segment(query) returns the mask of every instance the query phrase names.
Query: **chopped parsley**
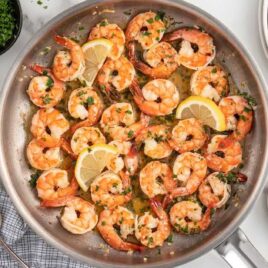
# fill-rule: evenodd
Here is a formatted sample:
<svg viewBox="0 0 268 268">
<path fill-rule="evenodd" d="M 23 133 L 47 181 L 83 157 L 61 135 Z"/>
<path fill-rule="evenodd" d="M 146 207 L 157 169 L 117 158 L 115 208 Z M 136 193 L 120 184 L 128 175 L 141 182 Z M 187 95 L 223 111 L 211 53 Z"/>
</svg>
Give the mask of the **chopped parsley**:
<svg viewBox="0 0 268 268">
<path fill-rule="evenodd" d="M 181 231 L 186 234 L 190 233 L 189 232 L 188 225 L 184 226 L 186 227 L 179 226 L 180 231 Z"/>
<path fill-rule="evenodd" d="M 100 89 L 102 90 L 106 90 L 106 89 L 105 85 L 99 85 Z"/>
<path fill-rule="evenodd" d="M 49 104 L 51 102 L 52 98 L 50 98 L 48 94 L 47 94 L 43 97 L 42 98 L 44 104 Z"/>
<path fill-rule="evenodd" d="M 155 21 L 163 20 L 165 15 L 165 12 L 161 11 L 157 11 L 157 15 L 155 17 Z"/>
<path fill-rule="evenodd" d="M 128 110 L 127 109 L 126 114 L 132 114 L 132 111 Z"/>
<path fill-rule="evenodd" d="M 151 18 L 146 21 L 150 24 L 151 24 L 155 21 L 153 20 L 155 19 Z"/>
<path fill-rule="evenodd" d="M 219 172 L 221 173 L 219 173 L 215 176 L 217 177 L 222 181 L 229 184 L 234 183 L 238 182 L 237 181 L 237 177 L 236 174 L 232 173 L 228 173 L 226 174 Z"/>
<path fill-rule="evenodd" d="M 47 88 L 51 88 L 54 84 L 54 83 L 53 79 L 49 76 L 48 75 L 48 79 L 46 83 Z"/>
<path fill-rule="evenodd" d="M 134 135 L 134 131 L 132 130 L 131 129 L 128 133 L 128 138 L 132 138 Z"/>
<path fill-rule="evenodd" d="M 83 95 L 87 93 L 84 91 L 80 91 L 75 95 L 78 97 L 82 96 Z"/>
<path fill-rule="evenodd" d="M 173 234 L 170 234 L 167 239 L 166 241 L 169 243 L 173 243 Z"/>
<path fill-rule="evenodd" d="M 39 177 L 41 173 L 40 171 L 36 171 L 36 173 L 35 173 L 30 176 L 31 178 L 29 181 L 30 186 L 33 188 L 37 187 L 36 186 L 37 180 Z"/>
<path fill-rule="evenodd" d="M 215 66 L 211 71 L 211 73 L 215 74 L 216 72 L 217 74 L 217 68 Z"/>
<path fill-rule="evenodd" d="M 241 92 L 237 94 L 245 98 L 250 106 L 253 107 L 257 105 L 257 103 L 255 99 L 250 95 L 246 92 Z"/>
<path fill-rule="evenodd" d="M 109 23 L 105 20 L 99 23 L 101 24 L 98 25 L 103 26 L 107 26 L 108 24 Z"/>
<path fill-rule="evenodd" d="M 247 121 L 246 117 L 245 116 L 241 114 L 240 116 L 239 114 L 239 119 L 241 119 L 243 121 Z"/>
<path fill-rule="evenodd" d="M 247 114 L 248 113 L 252 111 L 250 108 L 246 107 L 245 106 L 244 110 Z"/>
<path fill-rule="evenodd" d="M 103 220 L 101 223 L 102 226 L 105 226 L 106 224 L 105 220 L 104 222 Z"/>
<path fill-rule="evenodd" d="M 129 187 L 127 187 L 127 189 L 126 187 L 122 193 L 124 195 L 126 195 L 131 192 L 131 188 Z"/>
<path fill-rule="evenodd" d="M 149 245 L 153 244 L 153 240 L 154 242 L 153 237 L 149 237 L 148 240 L 148 245 Z"/>
<path fill-rule="evenodd" d="M 142 36 L 147 36 L 151 35 L 151 32 L 146 31 L 142 33 L 144 35 Z"/>
<path fill-rule="evenodd" d="M 132 15 L 131 14 L 131 10 L 127 10 L 129 11 L 124 11 L 123 13 L 128 16 Z"/>
<path fill-rule="evenodd" d="M 86 103 L 88 106 L 95 104 L 94 103 L 94 98 L 90 96 L 90 97 L 87 98 Z"/>
</svg>

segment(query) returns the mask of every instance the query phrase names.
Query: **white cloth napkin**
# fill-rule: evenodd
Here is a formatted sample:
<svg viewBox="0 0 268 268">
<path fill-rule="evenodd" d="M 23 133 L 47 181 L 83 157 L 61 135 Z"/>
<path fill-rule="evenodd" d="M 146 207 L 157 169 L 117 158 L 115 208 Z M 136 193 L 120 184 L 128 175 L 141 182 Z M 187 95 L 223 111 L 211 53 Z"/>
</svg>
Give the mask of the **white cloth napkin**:
<svg viewBox="0 0 268 268">
<path fill-rule="evenodd" d="M 35 233 L 29 227 L 18 214 L 10 199 L 4 189 L 0 187 L 0 212 L 2 216 L 2 225 L 0 229 L 0 235 L 5 242 L 13 249 L 15 253 L 27 263 L 29 267 L 34 268 L 89 268 L 90 266 L 74 261 L 67 256 L 49 245 Z M 19 267 L 18 263 L 12 259 L 8 253 L 0 246 L 0 268 L 10 268 Z"/>
</svg>

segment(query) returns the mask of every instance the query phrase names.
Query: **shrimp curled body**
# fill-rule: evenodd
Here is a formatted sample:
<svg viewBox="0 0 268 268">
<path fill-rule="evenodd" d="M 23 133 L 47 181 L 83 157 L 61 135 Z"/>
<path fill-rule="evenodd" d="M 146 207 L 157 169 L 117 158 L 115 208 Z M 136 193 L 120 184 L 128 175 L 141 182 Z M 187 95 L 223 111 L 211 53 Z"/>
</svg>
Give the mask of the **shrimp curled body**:
<svg viewBox="0 0 268 268">
<path fill-rule="evenodd" d="M 133 235 L 134 231 L 135 218 L 133 213 L 129 209 L 119 206 L 113 210 L 106 209 L 101 212 L 98 225 L 97 226 L 100 233 L 104 240 L 112 247 L 118 250 L 125 251 L 139 251 L 143 250 L 143 247 L 139 245 L 125 241 L 129 235 Z M 119 235 L 114 226 L 115 225 L 120 228 Z"/>
<path fill-rule="evenodd" d="M 40 145 L 36 139 L 34 139 L 28 144 L 27 149 L 27 157 L 30 164 L 33 167 L 40 170 L 47 170 L 52 168 L 57 167 L 62 163 L 63 157 L 61 152 L 60 147 L 56 147 L 50 148 Z"/>
<path fill-rule="evenodd" d="M 42 199 L 41 206 L 48 207 L 53 207 L 62 206 L 62 203 L 67 199 L 65 197 L 74 196 L 78 188 L 78 184 L 75 178 L 72 173 L 72 177 L 69 181 L 68 171 L 57 168 L 53 168 L 43 172 L 40 176 L 37 181 L 36 187 L 38 194 L 38 198 Z"/>
<path fill-rule="evenodd" d="M 202 216 L 202 208 L 198 203 L 191 201 L 181 201 L 172 206 L 171 210 L 170 211 L 170 219 L 171 223 L 175 229 L 175 230 L 184 234 L 189 234 L 198 233 L 207 229 L 210 224 L 211 220 L 210 216 L 211 210 L 210 208 L 207 208 L 205 213 Z"/>
<path fill-rule="evenodd" d="M 171 81 L 163 79 L 156 79 L 148 82 L 141 90 L 136 80 L 134 80 L 130 88 L 133 95 L 134 100 L 142 112 L 149 115 L 154 116 L 161 116 L 171 114 L 172 112 L 177 106 L 179 102 L 179 93 L 175 85 Z"/>
<path fill-rule="evenodd" d="M 50 147 L 55 147 L 60 145 L 60 139 L 63 134 L 69 129 L 69 123 L 61 113 L 57 110 L 53 108 L 48 108 L 50 109 L 41 109 L 36 112 L 32 119 L 31 130 L 31 131 L 33 135 L 37 140 L 40 145 Z"/>
<path fill-rule="evenodd" d="M 85 66 L 85 60 L 84 55 L 82 49 L 79 44 L 78 44 L 70 39 L 56 35 L 54 38 L 57 43 L 67 48 L 70 51 L 59 51 L 54 58 L 53 65 L 53 72 L 57 79 L 58 79 L 65 82 L 67 81 L 71 81 L 77 78 L 84 72 Z"/>
<path fill-rule="evenodd" d="M 98 221 L 98 216 L 95 210 L 95 207 L 89 202 L 81 198 L 77 197 L 74 197 L 70 200 L 69 200 L 63 210 L 62 214 L 60 218 L 60 221 L 63 227 L 70 232 L 74 234 L 83 234 L 88 232 L 92 230 L 96 225 Z"/>
<path fill-rule="evenodd" d="M 206 206 L 207 207 L 219 208 L 223 206 L 228 200 L 230 196 L 231 191 L 231 187 L 228 183 L 221 180 L 220 180 L 218 171 L 216 172 L 211 174 L 203 181 L 198 190 L 198 196 L 202 204 Z"/>
<path fill-rule="evenodd" d="M 164 35 L 163 40 L 164 41 L 170 42 L 182 39 L 178 53 L 179 62 L 186 67 L 192 69 L 197 70 L 201 69 L 205 67 L 215 58 L 216 50 L 213 41 L 212 37 L 208 34 L 197 29 L 182 28 L 169 33 Z"/>
<path fill-rule="evenodd" d="M 110 208 L 114 208 L 118 206 L 122 205 L 130 201 L 132 194 L 129 176 L 125 173 L 121 171 L 120 176 L 110 171 L 106 171 L 101 174 L 95 178 L 91 185 L 91 196 L 94 203 Z"/>
</svg>

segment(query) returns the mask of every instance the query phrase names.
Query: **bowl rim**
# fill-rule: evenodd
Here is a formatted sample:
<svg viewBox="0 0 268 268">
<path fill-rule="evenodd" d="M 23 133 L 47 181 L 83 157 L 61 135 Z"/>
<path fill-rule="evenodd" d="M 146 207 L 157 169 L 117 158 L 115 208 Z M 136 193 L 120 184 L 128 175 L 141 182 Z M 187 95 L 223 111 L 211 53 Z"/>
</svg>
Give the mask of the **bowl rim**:
<svg viewBox="0 0 268 268">
<path fill-rule="evenodd" d="M 21 6 L 20 1 L 21 0 L 13 0 L 13 3 L 17 6 L 19 17 L 20 18 L 16 18 L 17 26 L 17 31 L 14 32 L 17 34 L 13 34 L 13 37 L 8 41 L 7 45 L 4 46 L 2 50 L 0 48 L 0 55 L 1 55 L 8 51 L 15 43 L 20 35 L 22 29 L 23 21 L 23 15 Z"/>
<path fill-rule="evenodd" d="M 155 267 L 159 268 L 164 266 L 171 267 L 188 262 L 204 254 L 219 245 L 237 229 L 239 225 L 243 221 L 261 193 L 266 181 L 265 179 L 268 169 L 268 165 L 263 164 L 257 184 L 253 192 L 246 201 L 246 205 L 237 214 L 231 225 L 221 231 L 221 233 L 214 239 L 208 242 L 202 249 L 194 250 L 192 254 L 183 257 L 179 260 L 175 258 L 168 262 L 150 263 L 139 264 L 139 267 Z M 71 248 L 64 246 L 49 233 L 39 225 L 38 221 L 29 215 L 29 211 L 25 205 L 20 203 L 20 199 L 16 194 L 9 177 L 9 172 L 4 164 L 0 170 L 3 183 L 18 212 L 32 229 L 49 244 L 73 258 L 79 261 L 89 264 L 88 259 L 76 252 L 73 252 Z M 7 96 L 16 71 L 19 63 L 29 51 L 29 47 L 33 47 L 39 38 L 49 30 L 51 26 L 81 9 L 111 1 L 118 2 L 123 0 L 110 0 L 106 1 L 100 0 L 89 0 L 73 6 L 52 19 L 36 34 L 35 34 L 20 53 L 11 68 L 9 74 L 5 80 L 0 103 L 0 119 L 2 119 Z M 210 20 L 233 40 L 236 47 L 245 57 L 245 59 L 254 74 L 260 89 L 267 88 L 263 75 L 255 60 L 234 34 L 220 21 L 205 11 L 198 7 L 185 1 L 169 0 L 154 0 L 154 2 L 178 7 L 180 5 L 199 13 L 206 17 Z M 263 106 L 266 123 L 268 116 L 268 96 L 266 90 L 260 90 L 260 94 L 266 105 Z M 114 267 L 113 265 L 103 261 L 99 261 L 91 258 L 90 265 L 100 267 Z M 0 163 L 6 163 L 1 142 L 0 145 Z M 266 146 L 264 150 L 263 159 L 263 163 L 267 163 L 268 155 L 268 147 Z M 129 265 L 117 264 L 117 267 L 134 267 L 134 265 Z M 2 130 L 0 133 L 0 142 L 2 139 Z"/>
</svg>

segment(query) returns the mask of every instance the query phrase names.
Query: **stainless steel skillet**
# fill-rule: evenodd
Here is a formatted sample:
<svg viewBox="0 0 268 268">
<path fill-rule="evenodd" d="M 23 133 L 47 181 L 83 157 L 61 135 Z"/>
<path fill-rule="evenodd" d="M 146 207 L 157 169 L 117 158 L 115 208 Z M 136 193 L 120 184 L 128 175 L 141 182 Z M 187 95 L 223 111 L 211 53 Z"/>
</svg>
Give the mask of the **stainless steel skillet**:
<svg viewBox="0 0 268 268">
<path fill-rule="evenodd" d="M 108 267 L 127 267 L 131 266 L 148 267 L 169 267 L 184 263 L 193 259 L 216 247 L 220 253 L 228 259 L 228 250 L 232 244 L 243 245 L 248 243 L 242 233 L 236 230 L 249 211 L 264 186 L 267 161 L 267 143 L 266 139 L 268 130 L 267 109 L 267 99 L 265 95 L 265 85 L 256 65 L 240 43 L 223 25 L 209 15 L 198 9 L 181 1 L 149 0 L 129 0 L 123 1 L 114 0 L 110 1 L 87 1 L 68 10 L 54 19 L 38 32 L 17 59 L 9 74 L 2 93 L 0 113 L 0 152 L 1 174 L 3 183 L 19 212 L 33 229 L 51 244 L 75 258 L 95 266 Z M 162 11 L 184 25 L 199 25 L 211 34 L 214 38 L 217 49 L 217 59 L 229 70 L 236 84 L 241 90 L 249 92 L 257 100 L 258 104 L 255 114 L 254 127 L 246 142 L 245 149 L 245 165 L 243 172 L 247 174 L 249 179 L 245 185 L 241 185 L 234 189 L 239 200 L 236 207 L 233 203 L 227 210 L 218 212 L 214 218 L 212 226 L 205 232 L 199 235 L 188 236 L 176 235 L 173 243 L 169 246 L 165 245 L 161 250 L 161 255 L 156 249 L 130 255 L 110 249 L 109 252 L 105 249 L 100 248 L 101 238 L 94 232 L 81 236 L 77 236 L 67 233 L 60 225 L 56 217 L 59 213 L 58 209 L 46 209 L 40 208 L 36 195 L 30 188 L 27 181 L 31 173 L 24 156 L 26 143 L 25 122 L 29 122 L 31 115 L 30 104 L 25 92 L 32 72 L 23 66 L 28 66 L 35 62 L 46 65 L 50 64 L 56 49 L 52 36 L 55 32 L 66 35 L 71 35 L 83 24 L 86 30 L 81 32 L 82 37 L 86 37 L 89 29 L 103 18 L 116 23 L 124 28 L 131 16 L 147 10 Z M 259 259 L 254 260 L 256 267 L 266 267 L 267 263 L 258 255 Z M 48 54 L 44 55 L 44 47 L 52 47 Z M 247 258 L 251 255 L 246 252 L 244 260 L 253 265 Z M 114 9 L 115 13 L 99 12 L 99 11 Z M 220 244 L 233 233 L 232 237 L 222 244 Z M 244 255 L 240 249 L 240 256 Z M 253 254 L 257 253 L 252 249 Z M 169 252 L 174 252 L 173 256 Z"/>
</svg>

